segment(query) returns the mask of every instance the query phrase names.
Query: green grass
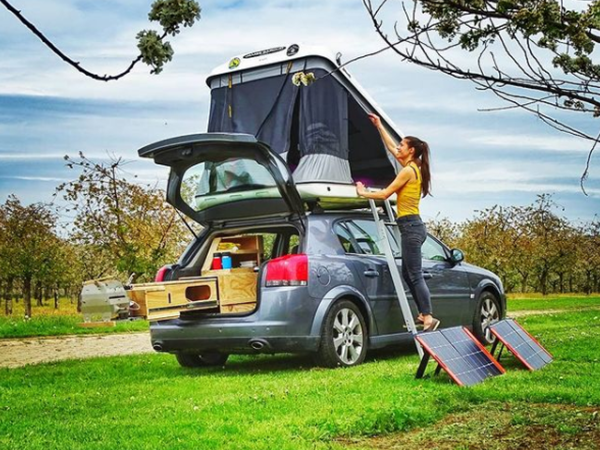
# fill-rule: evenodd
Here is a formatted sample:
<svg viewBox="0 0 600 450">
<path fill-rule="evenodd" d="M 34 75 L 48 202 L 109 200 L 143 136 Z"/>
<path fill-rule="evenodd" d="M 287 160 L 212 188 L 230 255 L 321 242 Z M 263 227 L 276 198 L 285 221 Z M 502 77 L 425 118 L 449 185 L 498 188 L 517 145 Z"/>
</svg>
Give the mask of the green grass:
<svg viewBox="0 0 600 450">
<path fill-rule="evenodd" d="M 544 297 L 538 295 L 534 296 L 526 296 L 517 294 L 509 295 L 507 302 L 509 314 L 510 316 L 510 311 L 533 310 L 561 310 L 600 309 L 600 295 L 592 295 L 588 296 L 580 295 L 552 295 Z"/>
<path fill-rule="evenodd" d="M 0 338 L 15 338 L 37 336 L 52 336 L 82 334 L 118 333 L 144 331 L 149 329 L 148 322 L 142 320 L 118 322 L 115 327 L 106 327 L 84 328 L 79 325 L 83 322 L 81 315 L 61 315 L 59 316 L 35 316 L 30 319 L 25 319 L 21 317 L 12 317 L 0 316 Z"/>
<path fill-rule="evenodd" d="M 50 305 L 41 307 L 37 306 L 33 307 L 32 318 L 24 319 L 23 301 L 14 304 L 12 316 L 0 315 L 0 338 L 16 338 L 38 336 L 54 336 L 80 334 L 121 333 L 149 330 L 148 322 L 142 320 L 118 322 L 115 327 L 84 328 L 79 325 L 83 322 L 83 316 L 76 311 L 76 304 L 71 303 L 63 298 L 59 305 L 59 310 Z"/>
<path fill-rule="evenodd" d="M 555 356 L 555 361 L 541 370 L 529 373 L 511 356 L 503 356 L 502 362 L 508 373 L 471 388 L 462 388 L 451 383 L 445 372 L 435 378 L 414 380 L 418 357 L 407 350 L 375 353 L 363 365 L 350 369 L 328 370 L 314 367 L 308 358 L 288 355 L 232 358 L 224 368 L 196 370 L 180 368 L 172 356 L 157 354 L 72 361 L 13 369 L 0 369 L 0 449 L 153 449 L 158 447 L 184 449 L 342 449 L 351 445 L 370 449 L 367 438 L 374 435 L 393 436 L 420 426 L 432 427 L 449 417 L 506 405 L 514 410 L 509 421 L 513 426 L 524 426 L 536 419 L 524 413 L 529 406 L 546 405 L 583 408 L 600 406 L 600 321 L 597 312 L 584 312 L 524 317 L 520 321 Z M 563 435 L 578 437 L 580 423 L 564 421 Z M 460 443 L 450 448 L 470 448 L 466 440 Z"/>
</svg>

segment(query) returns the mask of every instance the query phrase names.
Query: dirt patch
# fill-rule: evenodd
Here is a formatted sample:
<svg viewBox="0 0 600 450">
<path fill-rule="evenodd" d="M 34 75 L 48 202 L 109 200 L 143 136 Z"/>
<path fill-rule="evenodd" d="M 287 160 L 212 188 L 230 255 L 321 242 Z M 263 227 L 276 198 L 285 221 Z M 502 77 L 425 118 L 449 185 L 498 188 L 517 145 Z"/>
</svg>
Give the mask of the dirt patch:
<svg viewBox="0 0 600 450">
<path fill-rule="evenodd" d="M 12 368 L 32 364 L 44 363 L 69 359 L 78 359 L 102 356 L 113 356 L 153 352 L 150 342 L 149 331 L 140 333 L 112 334 L 77 336 L 22 338 L 18 339 L 0 339 L 0 368 L 5 367 Z M 556 314 L 572 310 L 528 310 L 511 312 L 510 316 L 516 318 L 528 315 L 547 314 Z"/>
<path fill-rule="evenodd" d="M 27 338 L 15 339 L 0 339 L 0 367 L 13 368 L 30 364 L 36 364 L 71 359 L 75 359 L 105 356 L 113 356 L 154 352 L 151 346 L 149 331 L 140 333 L 114 334 L 76 336 Z"/>
<path fill-rule="evenodd" d="M 466 412 L 451 415 L 430 427 L 416 430 L 406 433 L 396 433 L 377 437 L 358 439 L 341 439 L 336 441 L 348 449 L 407 450 L 417 449 L 460 450 L 498 450 L 511 449 L 544 450 L 552 448 L 569 449 L 600 449 L 600 417 L 598 408 L 587 408 L 564 405 L 534 404 L 508 404 L 486 403 L 485 406 L 478 406 Z"/>
</svg>

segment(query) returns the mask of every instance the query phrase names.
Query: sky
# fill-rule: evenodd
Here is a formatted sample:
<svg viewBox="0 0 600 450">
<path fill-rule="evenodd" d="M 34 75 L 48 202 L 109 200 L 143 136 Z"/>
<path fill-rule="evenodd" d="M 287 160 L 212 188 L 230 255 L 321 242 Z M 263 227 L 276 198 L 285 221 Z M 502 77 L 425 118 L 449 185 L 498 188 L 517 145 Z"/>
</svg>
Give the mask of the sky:
<svg viewBox="0 0 600 450">
<path fill-rule="evenodd" d="M 25 204 L 52 201 L 56 185 L 76 178 L 77 174 L 65 166 L 64 155 L 76 156 L 80 152 L 96 160 L 119 157 L 127 161 L 126 171 L 141 182 L 166 187 L 167 169 L 139 159 L 136 149 L 161 139 L 206 131 L 210 93 L 205 81 L 212 69 L 236 56 L 263 49 L 297 43 L 325 45 L 347 60 L 384 47 L 360 0 L 201 0 L 202 19 L 170 40 L 176 54 L 160 75 L 150 75 L 148 66 L 139 65 L 124 79 L 107 83 L 91 80 L 64 63 L 0 5 L 0 203 L 13 193 Z M 433 196 L 422 201 L 421 214 L 426 220 L 445 218 L 461 222 L 492 206 L 524 206 L 532 204 L 540 194 L 550 194 L 560 207 L 559 214 L 575 223 L 590 221 L 600 213 L 600 151 L 594 154 L 585 196 L 578 185 L 590 147 L 589 143 L 553 130 L 532 115 L 522 111 L 482 112 L 478 109 L 503 106 L 494 95 L 476 90 L 474 85 L 411 65 L 389 52 L 351 63 L 347 68 L 405 134 L 418 136 L 429 142 L 432 152 Z M 154 27 L 146 20 L 151 0 L 53 0 L 12 0 L 12 4 L 51 39 L 60 49 L 93 73 L 120 73 L 137 54 L 135 36 L 138 31 Z M 398 1 L 386 10 L 386 21 L 392 24 L 402 9 Z M 582 118 L 579 124 L 595 135 L 596 121 Z"/>
</svg>

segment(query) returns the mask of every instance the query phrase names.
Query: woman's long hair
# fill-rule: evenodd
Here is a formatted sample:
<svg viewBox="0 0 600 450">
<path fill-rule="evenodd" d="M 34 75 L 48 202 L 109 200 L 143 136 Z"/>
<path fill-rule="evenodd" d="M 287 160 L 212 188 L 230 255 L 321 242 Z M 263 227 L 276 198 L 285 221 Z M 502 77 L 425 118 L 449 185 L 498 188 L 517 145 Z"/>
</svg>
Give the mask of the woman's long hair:
<svg viewBox="0 0 600 450">
<path fill-rule="evenodd" d="M 404 139 L 408 140 L 409 146 L 415 149 L 415 158 L 418 158 L 420 162 L 420 168 L 422 180 L 421 187 L 423 197 L 430 195 L 431 187 L 430 157 L 430 152 L 429 145 L 425 141 L 413 136 L 406 136 Z"/>
</svg>

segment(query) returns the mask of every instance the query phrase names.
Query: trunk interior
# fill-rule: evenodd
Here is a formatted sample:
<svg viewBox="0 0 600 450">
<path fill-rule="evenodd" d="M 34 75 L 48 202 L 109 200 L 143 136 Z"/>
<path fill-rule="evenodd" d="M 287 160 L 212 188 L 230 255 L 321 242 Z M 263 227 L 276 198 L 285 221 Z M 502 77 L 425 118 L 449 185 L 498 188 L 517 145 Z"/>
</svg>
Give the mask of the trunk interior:
<svg viewBox="0 0 600 450">
<path fill-rule="evenodd" d="M 300 236 L 294 227 L 283 227 L 263 229 L 237 230 L 229 233 L 223 232 L 209 235 L 186 267 L 179 269 L 176 274 L 176 280 L 132 285 L 129 291 L 130 298 L 134 303 L 134 315 L 145 317 L 152 321 L 172 319 L 182 316 L 194 316 L 210 314 L 249 314 L 257 308 L 257 291 L 261 267 L 271 259 L 290 254 L 297 253 L 300 245 Z"/>
</svg>

